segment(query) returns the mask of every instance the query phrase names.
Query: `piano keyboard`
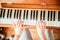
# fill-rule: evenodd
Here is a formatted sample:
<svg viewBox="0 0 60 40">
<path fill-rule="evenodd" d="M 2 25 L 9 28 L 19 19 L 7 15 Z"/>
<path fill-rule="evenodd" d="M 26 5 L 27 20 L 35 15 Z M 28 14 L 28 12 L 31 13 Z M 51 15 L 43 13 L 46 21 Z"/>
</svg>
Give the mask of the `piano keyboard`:
<svg viewBox="0 0 60 40">
<path fill-rule="evenodd" d="M 18 21 L 19 20 L 23 20 L 26 26 L 27 25 L 36 25 L 37 22 L 41 20 L 44 20 L 46 22 L 46 26 L 60 26 L 60 10 L 53 10 L 55 11 L 50 10 L 46 10 L 36 9 L 37 10 L 33 9 L 15 9 L 11 8 L 13 9 L 7 8 L 0 8 L 0 24 L 12 24 Z"/>
</svg>

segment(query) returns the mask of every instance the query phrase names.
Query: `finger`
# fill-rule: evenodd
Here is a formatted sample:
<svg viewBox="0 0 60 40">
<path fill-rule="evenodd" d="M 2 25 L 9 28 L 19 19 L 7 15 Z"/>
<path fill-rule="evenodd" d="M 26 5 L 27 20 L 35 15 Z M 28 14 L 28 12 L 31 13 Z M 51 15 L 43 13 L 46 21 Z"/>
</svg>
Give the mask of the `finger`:
<svg viewBox="0 0 60 40">
<path fill-rule="evenodd" d="M 18 20 L 17 25 L 21 25 L 20 22 L 20 20 Z"/>
<path fill-rule="evenodd" d="M 43 28 L 42 22 L 40 22 L 40 28 L 43 29 L 42 26 Z"/>
<path fill-rule="evenodd" d="M 15 22 L 13 25 L 16 26 Z"/>
<path fill-rule="evenodd" d="M 23 25 L 23 21 L 19 20 L 18 19 L 17 25 L 21 27 Z"/>
<path fill-rule="evenodd" d="M 22 25 L 24 24 L 24 22 L 20 20 L 19 19 L 19 24 Z"/>
<path fill-rule="evenodd" d="M 46 28 L 46 23 L 44 22 L 42 22 L 43 28 Z"/>
<path fill-rule="evenodd" d="M 42 24 L 40 20 L 38 23 L 38 26 L 41 30 L 42 28 Z"/>
<path fill-rule="evenodd" d="M 45 29 L 46 27 L 46 25 L 44 21 L 40 21 L 40 23 L 41 29 Z"/>
</svg>

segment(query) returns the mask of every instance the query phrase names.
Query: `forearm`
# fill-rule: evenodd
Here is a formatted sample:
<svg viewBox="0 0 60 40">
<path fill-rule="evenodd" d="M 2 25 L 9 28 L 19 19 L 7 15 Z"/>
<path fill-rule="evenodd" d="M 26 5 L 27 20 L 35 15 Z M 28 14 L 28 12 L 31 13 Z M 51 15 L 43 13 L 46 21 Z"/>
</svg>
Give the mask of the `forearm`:
<svg viewBox="0 0 60 40">
<path fill-rule="evenodd" d="M 15 35 L 14 40 L 19 40 L 20 35 Z"/>
<path fill-rule="evenodd" d="M 14 26 L 15 35 L 14 40 L 19 40 L 19 39 L 21 36 L 23 29 L 22 27 L 25 27 L 21 25 L 24 25 L 24 22 L 22 20 L 18 20 L 16 24 L 15 22 L 14 24 L 15 28 Z"/>
<path fill-rule="evenodd" d="M 20 36 L 21 37 L 22 32 L 21 30 L 19 34 L 15 34 L 14 39 L 15 40 L 19 40 Z"/>
<path fill-rule="evenodd" d="M 42 32 L 43 39 L 46 40 L 47 40 L 45 33 Z"/>
<path fill-rule="evenodd" d="M 37 32 L 39 36 L 40 39 L 43 40 L 47 40 L 44 32 L 42 32 L 42 31 L 38 26 L 37 28 Z"/>
</svg>

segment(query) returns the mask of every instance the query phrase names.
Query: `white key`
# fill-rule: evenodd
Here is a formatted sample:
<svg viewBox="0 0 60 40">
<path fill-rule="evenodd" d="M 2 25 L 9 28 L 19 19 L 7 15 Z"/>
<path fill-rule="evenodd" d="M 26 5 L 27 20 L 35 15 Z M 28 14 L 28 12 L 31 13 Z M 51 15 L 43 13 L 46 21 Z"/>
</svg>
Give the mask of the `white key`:
<svg viewBox="0 0 60 40">
<path fill-rule="evenodd" d="M 45 17 L 45 21 L 48 21 L 48 10 L 46 10 Z"/>
<path fill-rule="evenodd" d="M 14 9 L 12 9 L 12 19 L 14 19 Z"/>
<path fill-rule="evenodd" d="M 28 15 L 28 20 L 30 20 L 31 10 L 29 10 Z"/>
<path fill-rule="evenodd" d="M 21 20 L 23 20 L 24 9 L 23 11 L 22 9 L 21 16 Z"/>
<path fill-rule="evenodd" d="M 45 15 L 45 19 L 46 25 L 49 25 L 48 20 L 48 10 L 46 10 Z"/>
<path fill-rule="evenodd" d="M 56 12 L 55 15 L 55 19 L 56 23 L 55 23 L 57 27 L 58 25 L 58 11 L 54 11 Z"/>
<path fill-rule="evenodd" d="M 8 9 L 6 9 L 5 16 L 6 19 L 7 17 L 7 13 Z"/>
<path fill-rule="evenodd" d="M 58 21 L 58 11 L 56 11 L 55 20 L 56 21 Z"/>
<path fill-rule="evenodd" d="M 41 13 L 39 9 L 38 11 L 38 21 L 40 21 L 40 17 Z"/>
</svg>

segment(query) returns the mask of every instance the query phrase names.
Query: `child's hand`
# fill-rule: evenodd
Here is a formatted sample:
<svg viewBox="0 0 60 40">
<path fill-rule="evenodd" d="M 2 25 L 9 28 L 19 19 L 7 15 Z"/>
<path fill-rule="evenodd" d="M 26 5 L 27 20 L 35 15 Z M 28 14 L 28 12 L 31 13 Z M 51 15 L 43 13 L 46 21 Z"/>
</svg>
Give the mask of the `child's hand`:
<svg viewBox="0 0 60 40">
<path fill-rule="evenodd" d="M 14 26 L 15 34 L 18 35 L 19 35 L 21 31 L 22 31 L 24 26 L 24 22 L 20 20 L 18 20 L 18 22 L 14 24 L 15 28 Z"/>
<path fill-rule="evenodd" d="M 46 25 L 44 21 L 39 21 L 36 26 L 38 27 L 36 27 L 37 31 L 37 32 L 41 40 L 46 40 L 46 36 L 45 33 L 46 29 Z"/>
<path fill-rule="evenodd" d="M 45 22 L 44 21 L 40 21 L 36 24 L 38 25 L 36 26 L 40 28 L 42 32 L 45 32 L 46 26 Z"/>
</svg>

